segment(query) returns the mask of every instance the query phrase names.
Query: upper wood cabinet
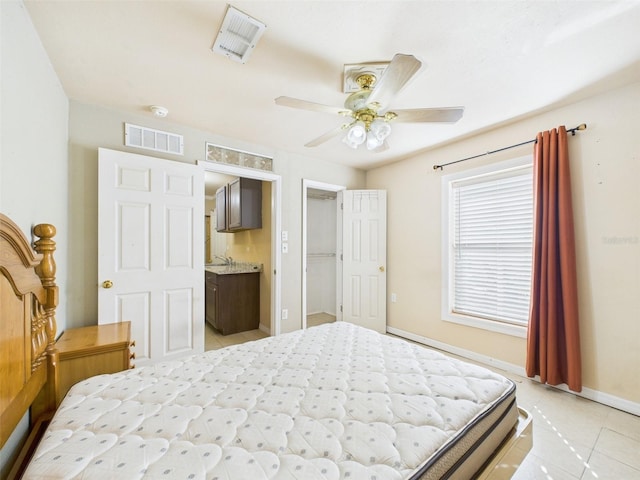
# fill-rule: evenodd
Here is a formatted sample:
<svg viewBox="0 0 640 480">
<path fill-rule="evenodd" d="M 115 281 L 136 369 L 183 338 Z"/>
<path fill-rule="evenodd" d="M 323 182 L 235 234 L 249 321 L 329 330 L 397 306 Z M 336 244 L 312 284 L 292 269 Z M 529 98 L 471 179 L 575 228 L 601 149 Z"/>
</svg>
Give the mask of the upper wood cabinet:
<svg viewBox="0 0 640 480">
<path fill-rule="evenodd" d="M 242 178 L 238 178 L 217 190 L 216 197 L 216 204 L 217 218 L 216 227 L 217 231 L 228 232 L 232 232 L 244 230 L 262 228 L 262 181 L 253 179 Z"/>
<path fill-rule="evenodd" d="M 219 232 L 227 232 L 227 186 L 225 185 L 216 190 L 216 230 Z"/>
</svg>

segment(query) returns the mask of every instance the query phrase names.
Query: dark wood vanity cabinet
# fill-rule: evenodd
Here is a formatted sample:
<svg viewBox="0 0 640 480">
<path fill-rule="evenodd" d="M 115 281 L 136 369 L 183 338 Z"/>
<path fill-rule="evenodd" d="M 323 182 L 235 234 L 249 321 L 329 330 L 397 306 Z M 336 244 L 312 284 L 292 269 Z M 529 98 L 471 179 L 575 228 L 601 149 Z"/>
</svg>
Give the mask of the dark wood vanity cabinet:
<svg viewBox="0 0 640 480">
<path fill-rule="evenodd" d="M 216 230 L 220 232 L 232 232 L 245 230 L 262 228 L 262 180 L 243 178 L 238 178 L 228 184 L 219 188 L 216 193 L 216 209 L 217 215 Z"/>
<path fill-rule="evenodd" d="M 208 323 L 217 330 L 220 330 L 217 320 L 218 288 L 217 283 L 217 275 L 209 272 L 205 272 L 205 318 Z"/>
<path fill-rule="evenodd" d="M 259 305 L 259 273 L 247 273 L 219 274 L 205 271 L 205 318 L 215 329 L 225 335 L 259 328 L 259 318 L 260 314 Z"/>
</svg>

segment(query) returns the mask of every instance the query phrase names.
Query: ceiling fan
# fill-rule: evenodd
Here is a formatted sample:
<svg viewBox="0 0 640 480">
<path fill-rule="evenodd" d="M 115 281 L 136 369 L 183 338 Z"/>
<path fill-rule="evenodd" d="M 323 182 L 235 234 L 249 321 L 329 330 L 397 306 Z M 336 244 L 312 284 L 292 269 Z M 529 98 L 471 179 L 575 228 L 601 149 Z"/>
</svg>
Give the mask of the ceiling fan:
<svg viewBox="0 0 640 480">
<path fill-rule="evenodd" d="M 452 123 L 457 121 L 463 116 L 464 107 L 404 109 L 390 109 L 389 104 L 398 93 L 419 70 L 422 63 L 412 55 L 396 54 L 378 79 L 375 73 L 363 71 L 354 79 L 360 89 L 349 95 L 344 103 L 344 107 L 335 107 L 284 96 L 274 99 L 277 105 L 285 106 L 307 110 L 341 115 L 350 118 L 349 122 L 333 129 L 304 145 L 308 147 L 315 147 L 346 131 L 343 141 L 354 149 L 363 144 L 371 151 L 381 151 L 388 148 L 387 139 L 391 131 L 390 123 L 411 123 L 434 122 Z"/>
</svg>

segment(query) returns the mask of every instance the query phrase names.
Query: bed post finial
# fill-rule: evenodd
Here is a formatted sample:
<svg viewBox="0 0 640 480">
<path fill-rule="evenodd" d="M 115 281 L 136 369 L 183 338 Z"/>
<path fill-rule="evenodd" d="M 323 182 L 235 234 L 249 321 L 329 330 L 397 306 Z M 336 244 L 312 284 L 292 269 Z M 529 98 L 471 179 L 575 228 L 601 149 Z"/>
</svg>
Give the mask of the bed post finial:
<svg viewBox="0 0 640 480">
<path fill-rule="evenodd" d="M 50 224 L 39 224 L 34 227 L 33 232 L 40 239 L 34 242 L 34 249 L 43 256 L 40 264 L 36 267 L 36 271 L 45 286 L 55 286 L 56 263 L 53 257 L 53 253 L 56 249 L 56 242 L 52 239 L 56 233 L 56 228 Z"/>
<path fill-rule="evenodd" d="M 48 339 L 47 348 L 49 352 L 53 351 L 55 344 L 56 328 L 55 309 L 58 304 L 58 288 L 55 282 L 56 264 L 52 254 L 56 249 L 56 242 L 52 239 L 56 233 L 56 228 L 50 224 L 39 224 L 34 227 L 33 232 L 39 239 L 34 242 L 34 248 L 42 257 L 40 263 L 34 268 L 47 292 L 46 301 L 44 305 L 46 318 L 46 331 Z"/>
</svg>

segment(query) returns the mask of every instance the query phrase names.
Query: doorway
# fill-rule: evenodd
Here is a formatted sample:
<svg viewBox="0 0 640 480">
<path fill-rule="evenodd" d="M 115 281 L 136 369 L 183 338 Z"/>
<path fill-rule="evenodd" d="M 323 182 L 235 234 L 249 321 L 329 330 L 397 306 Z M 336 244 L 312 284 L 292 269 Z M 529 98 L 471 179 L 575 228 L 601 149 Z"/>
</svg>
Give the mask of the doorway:
<svg viewBox="0 0 640 480">
<path fill-rule="evenodd" d="M 271 172 L 205 161 L 199 161 L 198 165 L 202 166 L 205 171 L 228 176 L 255 179 L 270 183 L 270 193 L 271 217 L 270 227 L 271 231 L 270 266 L 269 271 L 265 271 L 265 275 L 269 275 L 271 287 L 270 304 L 270 325 L 268 334 L 272 336 L 279 335 L 281 330 L 280 320 L 281 300 L 281 240 L 280 236 L 281 226 L 281 177 Z"/>
<path fill-rule="evenodd" d="M 302 228 L 302 329 L 320 324 L 332 322 L 339 318 L 339 310 L 337 296 L 341 278 L 340 262 L 337 253 L 341 231 L 338 226 L 337 209 L 337 193 L 347 187 L 303 179 L 302 198 L 303 211 Z"/>
</svg>

